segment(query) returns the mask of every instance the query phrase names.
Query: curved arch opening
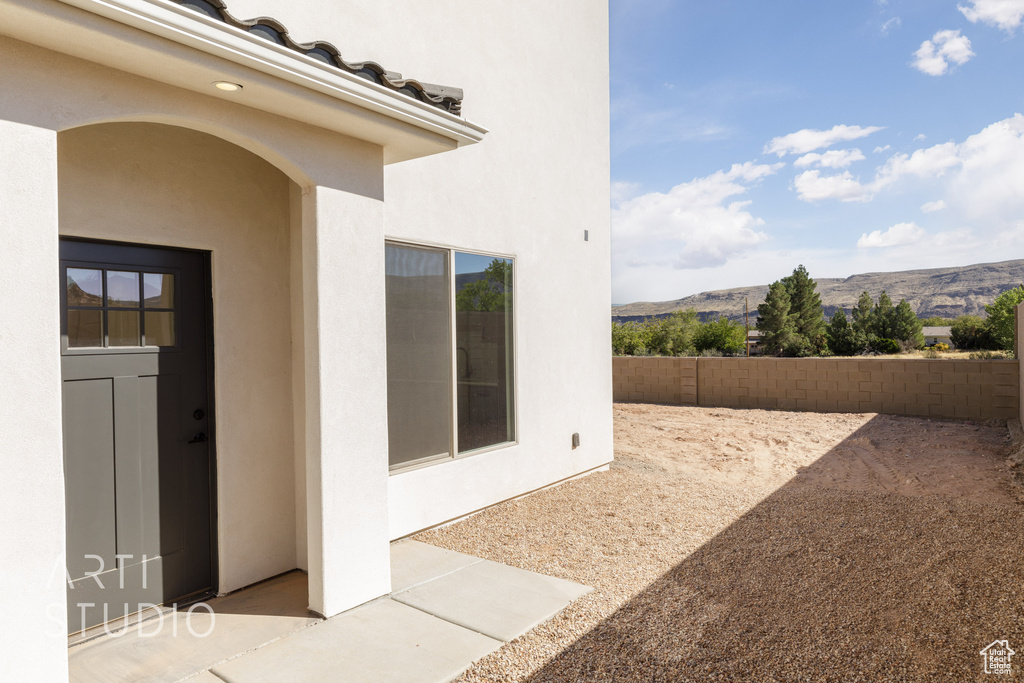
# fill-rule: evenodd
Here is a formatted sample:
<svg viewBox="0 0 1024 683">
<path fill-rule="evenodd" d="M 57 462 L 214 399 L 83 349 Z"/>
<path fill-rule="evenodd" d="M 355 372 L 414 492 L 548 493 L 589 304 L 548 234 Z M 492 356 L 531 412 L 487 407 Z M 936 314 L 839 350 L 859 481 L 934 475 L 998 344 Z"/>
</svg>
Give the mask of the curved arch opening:
<svg viewBox="0 0 1024 683">
<path fill-rule="evenodd" d="M 305 523 L 302 364 L 301 184 L 309 179 L 289 160 L 272 148 L 218 125 L 156 115 L 84 124 L 57 133 L 60 237 L 204 252 L 209 262 L 208 292 L 213 311 L 179 310 L 177 324 L 184 327 L 201 315 L 212 321 L 212 432 L 216 463 L 212 499 L 217 511 L 214 529 L 215 592 L 228 592 L 299 567 L 305 568 Z M 191 426 L 192 407 L 178 419 L 185 430 Z"/>
</svg>

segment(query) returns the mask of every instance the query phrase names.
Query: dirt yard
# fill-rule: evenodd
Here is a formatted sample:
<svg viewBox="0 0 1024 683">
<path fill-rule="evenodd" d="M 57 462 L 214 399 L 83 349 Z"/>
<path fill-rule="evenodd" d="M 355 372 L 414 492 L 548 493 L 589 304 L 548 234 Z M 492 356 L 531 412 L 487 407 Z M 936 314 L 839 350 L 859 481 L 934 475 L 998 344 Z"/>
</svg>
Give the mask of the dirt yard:
<svg viewBox="0 0 1024 683">
<path fill-rule="evenodd" d="M 1008 639 L 1011 648 L 1024 648 L 1024 531 L 1018 487 L 1007 465 L 1010 441 L 1006 426 L 862 414 L 845 415 L 634 405 L 615 405 L 616 462 L 611 469 L 496 507 L 459 523 L 418 535 L 418 540 L 594 586 L 596 590 L 547 623 L 489 656 L 464 675 L 462 681 L 772 681 L 985 680 L 981 650 L 995 639 Z"/>
</svg>

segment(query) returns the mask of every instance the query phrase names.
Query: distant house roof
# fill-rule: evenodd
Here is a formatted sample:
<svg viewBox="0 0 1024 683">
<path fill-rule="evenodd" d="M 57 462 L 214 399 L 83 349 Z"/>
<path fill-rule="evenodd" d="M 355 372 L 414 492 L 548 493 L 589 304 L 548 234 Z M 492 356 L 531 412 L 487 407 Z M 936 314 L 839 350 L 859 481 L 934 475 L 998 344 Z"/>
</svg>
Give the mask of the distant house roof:
<svg viewBox="0 0 1024 683">
<path fill-rule="evenodd" d="M 411 79 L 404 79 L 400 73 L 388 71 L 374 61 L 348 62 L 342 58 L 339 50 L 329 42 L 317 41 L 306 44 L 295 42 L 290 36 L 286 27 L 278 21 L 269 17 L 259 17 L 248 20 L 237 19 L 229 13 L 223 0 L 171 0 L 178 4 L 252 34 L 266 39 L 351 74 L 361 77 L 456 115 L 460 115 L 463 96 L 463 89 L 424 83 Z"/>
<path fill-rule="evenodd" d="M 951 333 L 951 326 L 935 326 L 933 327 L 923 327 L 922 334 L 927 337 L 949 337 Z"/>
</svg>

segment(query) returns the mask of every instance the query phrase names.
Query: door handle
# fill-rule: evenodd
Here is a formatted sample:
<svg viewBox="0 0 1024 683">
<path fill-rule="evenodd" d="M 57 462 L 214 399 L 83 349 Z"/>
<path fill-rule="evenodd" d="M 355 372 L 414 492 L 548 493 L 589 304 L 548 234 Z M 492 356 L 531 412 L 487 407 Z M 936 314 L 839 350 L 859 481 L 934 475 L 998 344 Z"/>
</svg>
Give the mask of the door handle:
<svg viewBox="0 0 1024 683">
<path fill-rule="evenodd" d="M 204 432 L 199 432 L 194 435 L 192 439 L 191 439 L 186 443 L 190 444 L 203 443 L 209 440 L 207 436 Z"/>
</svg>

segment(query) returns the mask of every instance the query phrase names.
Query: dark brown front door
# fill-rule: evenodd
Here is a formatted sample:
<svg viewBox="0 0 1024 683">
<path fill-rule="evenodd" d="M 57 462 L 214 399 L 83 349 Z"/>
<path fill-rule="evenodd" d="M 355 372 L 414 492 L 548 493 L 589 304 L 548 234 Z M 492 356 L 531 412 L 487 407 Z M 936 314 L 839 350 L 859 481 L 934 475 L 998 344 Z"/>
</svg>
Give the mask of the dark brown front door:
<svg viewBox="0 0 1024 683">
<path fill-rule="evenodd" d="M 61 240 L 61 324 L 69 633 L 145 609 L 210 591 L 214 585 L 213 521 L 212 390 L 210 383 L 210 291 L 208 257 L 202 252 L 73 240 Z"/>
</svg>

